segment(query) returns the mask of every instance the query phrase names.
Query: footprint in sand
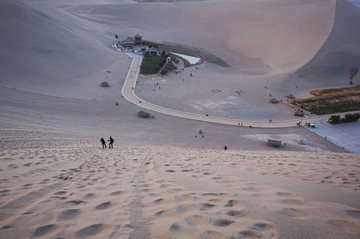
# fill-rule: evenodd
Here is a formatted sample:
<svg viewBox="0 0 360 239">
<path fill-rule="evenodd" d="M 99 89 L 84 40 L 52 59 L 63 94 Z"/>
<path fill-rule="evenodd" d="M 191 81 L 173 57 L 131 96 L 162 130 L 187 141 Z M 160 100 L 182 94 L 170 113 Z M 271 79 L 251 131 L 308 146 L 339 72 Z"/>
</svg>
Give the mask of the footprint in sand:
<svg viewBox="0 0 360 239">
<path fill-rule="evenodd" d="M 185 169 L 181 170 L 181 172 L 191 172 L 193 170 L 188 169 Z"/>
<path fill-rule="evenodd" d="M 175 217 L 178 215 L 175 212 L 175 211 L 167 209 L 168 210 L 163 210 L 159 211 L 154 214 L 155 217 L 166 217 L 164 218 L 168 217 L 170 218 L 171 217 Z"/>
<path fill-rule="evenodd" d="M 277 231 L 274 225 L 271 224 L 266 222 L 257 222 L 251 226 L 246 230 L 239 232 L 237 237 L 235 238 L 254 238 L 258 239 L 263 238 L 277 238 Z"/>
<path fill-rule="evenodd" d="M 261 231 L 268 230 L 273 228 L 273 226 L 267 223 L 261 222 L 257 222 L 259 223 L 254 224 L 251 228 L 256 231 Z"/>
<path fill-rule="evenodd" d="M 293 194 L 286 192 L 277 192 L 276 195 L 282 197 L 288 197 L 295 196 Z"/>
<path fill-rule="evenodd" d="M 246 216 L 249 212 L 245 210 L 225 210 L 220 212 L 222 213 L 222 214 L 233 217 L 238 218 Z"/>
<path fill-rule="evenodd" d="M 156 205 L 160 204 L 164 199 L 165 198 L 160 198 L 155 200 L 152 202 Z"/>
<path fill-rule="evenodd" d="M 196 215 L 198 214 L 194 215 L 193 215 L 185 218 L 186 223 L 190 226 L 196 226 L 208 224 L 210 221 L 211 220 L 207 217 L 200 215 Z"/>
<path fill-rule="evenodd" d="M 33 234 L 34 237 L 38 237 L 46 235 L 48 233 L 53 231 L 57 228 L 56 225 L 52 224 L 48 224 L 50 225 L 46 225 L 41 227 L 36 228 L 36 229 Z"/>
<path fill-rule="evenodd" d="M 67 201 L 64 203 L 69 204 L 73 204 L 78 205 L 82 203 L 85 203 L 85 201 L 81 200 L 74 200 L 70 201 Z"/>
<path fill-rule="evenodd" d="M 353 223 L 349 221 L 343 220 L 337 220 L 333 219 L 335 220 L 330 220 L 328 221 L 330 225 L 334 226 L 339 229 L 343 230 L 349 233 L 360 233 L 360 229 L 358 225 Z"/>
<path fill-rule="evenodd" d="M 161 183 L 160 188 L 167 188 L 171 185 L 167 184 L 162 184 Z"/>
<path fill-rule="evenodd" d="M 7 166 L 9 167 L 7 168 L 13 168 L 14 169 L 19 167 L 15 164 L 11 164 Z"/>
<path fill-rule="evenodd" d="M 226 207 L 237 207 L 241 206 L 242 208 L 243 204 L 241 201 L 237 200 L 229 200 L 225 206 Z"/>
<path fill-rule="evenodd" d="M 346 210 L 346 213 L 350 216 L 357 219 L 360 219 L 360 210 Z"/>
<path fill-rule="evenodd" d="M 222 227 L 226 227 L 233 223 L 234 223 L 234 221 L 226 219 L 218 218 L 220 219 L 211 219 L 210 223 L 215 226 Z"/>
<path fill-rule="evenodd" d="M 85 237 L 95 235 L 102 231 L 103 229 L 103 224 L 94 224 L 79 230 L 81 231 L 76 232 L 76 237 Z"/>
<path fill-rule="evenodd" d="M 38 184 L 47 184 L 50 180 L 51 179 L 44 179 Z"/>
<path fill-rule="evenodd" d="M 174 233 L 175 232 L 179 232 L 181 230 L 181 226 L 179 224 L 175 223 L 173 223 L 170 227 L 170 229 L 169 227 L 170 232 Z"/>
<path fill-rule="evenodd" d="M 59 219 L 62 220 L 68 220 L 76 218 L 80 214 L 80 210 L 78 209 L 69 209 L 64 211 L 59 215 Z"/>
<path fill-rule="evenodd" d="M 200 234 L 200 238 L 217 239 L 227 239 L 228 237 L 224 234 L 220 232 L 211 230 L 207 230 L 209 231 L 206 231 Z M 239 238 L 241 238 L 240 236 Z"/>
<path fill-rule="evenodd" d="M 261 237 L 262 236 L 258 233 L 250 230 L 246 230 L 239 232 L 237 236 L 238 237 L 233 237 L 236 238 L 247 238 L 260 239 Z"/>
<path fill-rule="evenodd" d="M 106 201 L 108 202 L 105 202 L 96 206 L 96 209 L 103 210 L 109 208 L 109 207 L 111 203 L 111 201 Z"/>
<path fill-rule="evenodd" d="M 217 196 L 220 194 L 216 193 L 204 193 L 201 195 L 206 196 Z"/>
<path fill-rule="evenodd" d="M 205 203 L 201 203 L 200 206 L 200 210 L 207 210 L 211 209 L 216 206 L 215 204 Z"/>
<path fill-rule="evenodd" d="M 0 197 L 5 196 L 7 196 L 10 191 L 11 190 L 1 190 L 0 193 Z"/>
<path fill-rule="evenodd" d="M 115 191 L 110 194 L 112 196 L 117 196 L 123 193 L 122 191 Z"/>
<path fill-rule="evenodd" d="M 293 208 L 284 208 L 282 211 L 283 214 L 287 216 L 296 218 L 301 219 L 306 219 L 308 216 L 309 215 L 301 210 Z"/>
<path fill-rule="evenodd" d="M 59 191 L 55 193 L 53 194 L 55 195 L 63 195 L 67 193 L 67 191 Z"/>
<path fill-rule="evenodd" d="M 1 227 L 0 230 L 6 230 L 11 229 L 14 227 L 10 225 L 5 225 Z"/>
</svg>

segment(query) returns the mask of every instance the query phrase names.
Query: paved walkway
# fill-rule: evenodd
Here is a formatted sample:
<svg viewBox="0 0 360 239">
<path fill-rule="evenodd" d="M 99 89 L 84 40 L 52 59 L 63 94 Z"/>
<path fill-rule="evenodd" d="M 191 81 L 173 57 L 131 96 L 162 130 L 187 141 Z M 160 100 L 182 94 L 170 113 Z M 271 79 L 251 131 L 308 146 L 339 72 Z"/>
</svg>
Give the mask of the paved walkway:
<svg viewBox="0 0 360 239">
<path fill-rule="evenodd" d="M 125 99 L 134 104 L 145 109 L 173 116 L 189 119 L 221 124 L 230 125 L 252 127 L 275 128 L 281 128 L 292 127 L 296 126 L 299 121 L 303 123 L 306 121 L 313 123 L 316 123 L 322 121 L 328 121 L 329 115 L 313 117 L 302 118 L 285 120 L 279 121 L 253 121 L 237 119 L 216 117 L 208 115 L 197 114 L 193 113 L 185 112 L 177 110 L 156 105 L 146 101 L 140 98 L 135 94 L 135 90 L 142 60 L 142 56 L 134 57 L 127 76 L 124 83 L 122 90 L 122 95 Z"/>
<path fill-rule="evenodd" d="M 322 137 L 327 138 L 331 142 L 335 144 L 349 152 L 356 153 L 360 153 L 360 121 L 350 123 L 345 123 L 334 125 L 332 125 L 326 122 L 319 122 L 316 126 L 316 128 L 307 128 Z"/>
</svg>

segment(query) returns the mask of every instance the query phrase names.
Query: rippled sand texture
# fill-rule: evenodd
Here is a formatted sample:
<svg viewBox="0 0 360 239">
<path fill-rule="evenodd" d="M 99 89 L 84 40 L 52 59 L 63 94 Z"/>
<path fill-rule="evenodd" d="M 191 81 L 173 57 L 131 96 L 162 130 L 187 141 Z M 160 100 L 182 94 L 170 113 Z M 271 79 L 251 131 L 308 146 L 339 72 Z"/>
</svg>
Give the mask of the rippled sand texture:
<svg viewBox="0 0 360 239">
<path fill-rule="evenodd" d="M 314 153 L 225 151 L 172 148 L 124 144 L 116 144 L 114 149 L 102 149 L 97 145 L 65 135 L 25 131 L 3 131 L 4 139 L 1 144 L 2 150 L 0 154 L 0 238 L 221 238 L 358 238 L 360 234 L 359 185 L 359 158 L 358 154 Z"/>
</svg>

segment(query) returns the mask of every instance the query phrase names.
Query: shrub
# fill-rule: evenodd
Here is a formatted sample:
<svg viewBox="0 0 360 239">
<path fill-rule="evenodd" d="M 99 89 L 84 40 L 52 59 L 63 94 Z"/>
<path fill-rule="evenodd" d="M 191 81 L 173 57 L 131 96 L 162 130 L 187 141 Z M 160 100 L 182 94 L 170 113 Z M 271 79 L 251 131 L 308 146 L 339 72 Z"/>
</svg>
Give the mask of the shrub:
<svg viewBox="0 0 360 239">
<path fill-rule="evenodd" d="M 333 115 L 329 118 L 329 122 L 333 124 L 335 124 L 340 123 L 341 117 L 338 115 Z"/>
<path fill-rule="evenodd" d="M 139 116 L 137 117 L 144 118 L 150 118 L 151 117 L 150 113 L 143 111 L 139 111 L 137 115 Z"/>
<path fill-rule="evenodd" d="M 347 122 L 353 122 L 359 119 L 359 114 L 345 114 L 345 116 L 344 121 Z"/>
<path fill-rule="evenodd" d="M 360 114 L 358 113 L 354 113 L 356 114 L 345 114 L 345 116 L 346 117 L 342 118 L 338 115 L 332 115 L 329 119 L 329 123 L 333 124 L 342 123 L 354 122 L 358 120 L 360 118 Z"/>
<path fill-rule="evenodd" d="M 102 82 L 100 86 L 103 87 L 109 87 L 109 83 L 107 81 L 103 81 L 105 82 Z"/>
</svg>

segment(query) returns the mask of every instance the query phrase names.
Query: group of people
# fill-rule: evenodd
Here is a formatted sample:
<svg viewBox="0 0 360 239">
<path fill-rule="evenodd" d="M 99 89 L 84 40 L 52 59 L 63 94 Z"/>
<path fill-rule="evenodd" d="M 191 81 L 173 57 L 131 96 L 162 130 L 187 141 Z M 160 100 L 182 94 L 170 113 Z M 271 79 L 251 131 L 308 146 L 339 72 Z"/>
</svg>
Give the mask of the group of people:
<svg viewBox="0 0 360 239">
<path fill-rule="evenodd" d="M 108 141 L 109 143 L 108 148 L 114 148 L 113 147 L 114 140 L 110 135 L 110 139 Z M 107 148 L 106 146 L 106 142 L 103 137 L 102 139 L 101 137 L 100 141 L 102 144 L 102 148 Z"/>
</svg>

